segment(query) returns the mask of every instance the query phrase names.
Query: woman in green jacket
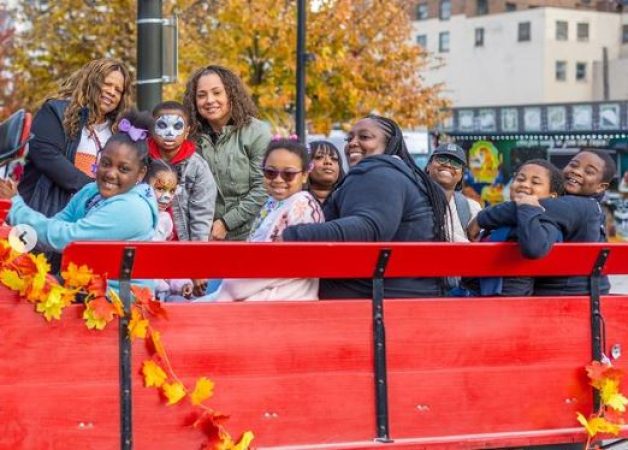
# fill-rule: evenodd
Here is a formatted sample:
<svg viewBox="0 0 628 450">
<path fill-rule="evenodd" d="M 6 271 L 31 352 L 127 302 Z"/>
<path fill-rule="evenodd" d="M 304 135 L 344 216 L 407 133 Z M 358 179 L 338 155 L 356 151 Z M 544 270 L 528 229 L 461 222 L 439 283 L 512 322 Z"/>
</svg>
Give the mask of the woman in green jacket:
<svg viewBox="0 0 628 450">
<path fill-rule="evenodd" d="M 207 161 L 216 181 L 218 189 L 214 219 L 210 238 L 217 240 L 245 240 L 248 236 L 251 226 L 266 198 L 266 194 L 263 186 L 262 163 L 264 152 L 271 138 L 270 126 L 257 119 L 257 109 L 239 77 L 230 70 L 220 66 L 210 65 L 195 72 L 187 84 L 183 102 L 191 113 L 191 134 L 197 141 L 201 155 Z"/>
</svg>

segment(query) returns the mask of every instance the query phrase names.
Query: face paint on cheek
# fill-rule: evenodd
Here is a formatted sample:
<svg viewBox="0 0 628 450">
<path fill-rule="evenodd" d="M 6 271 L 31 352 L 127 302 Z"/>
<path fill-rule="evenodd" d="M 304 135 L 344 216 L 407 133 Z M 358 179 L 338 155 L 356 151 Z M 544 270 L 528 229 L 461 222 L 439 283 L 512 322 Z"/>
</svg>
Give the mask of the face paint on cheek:
<svg viewBox="0 0 628 450">
<path fill-rule="evenodd" d="M 185 124 L 184 120 L 181 116 L 174 114 L 166 114 L 158 117 L 155 123 L 154 130 L 156 135 L 165 140 L 173 140 L 182 135 L 185 130 Z"/>
<path fill-rule="evenodd" d="M 174 197 L 169 192 L 168 194 L 167 192 L 157 196 L 157 201 L 160 206 L 166 207 L 170 205 Z"/>
<path fill-rule="evenodd" d="M 156 192 L 157 201 L 160 206 L 169 206 L 173 199 L 178 186 L 171 182 L 157 178 L 154 183 L 154 188 Z"/>
</svg>

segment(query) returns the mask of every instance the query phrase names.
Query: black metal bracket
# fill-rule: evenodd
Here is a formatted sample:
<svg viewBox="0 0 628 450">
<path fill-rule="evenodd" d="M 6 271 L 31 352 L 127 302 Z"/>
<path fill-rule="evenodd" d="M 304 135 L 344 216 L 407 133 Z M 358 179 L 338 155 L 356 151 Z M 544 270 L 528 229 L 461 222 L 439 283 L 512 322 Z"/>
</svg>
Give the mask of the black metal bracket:
<svg viewBox="0 0 628 450">
<path fill-rule="evenodd" d="M 384 296 L 384 275 L 391 253 L 391 249 L 382 249 L 379 255 L 373 277 L 372 306 L 374 349 L 375 393 L 376 399 L 376 426 L 377 442 L 388 443 L 393 442 L 390 438 L 389 425 L 388 400 L 387 372 L 386 363 L 386 343 L 383 302 Z"/>
<path fill-rule="evenodd" d="M 605 348 L 605 333 L 604 320 L 601 311 L 601 303 L 600 305 L 602 271 L 610 253 L 610 249 L 602 249 L 598 255 L 590 276 L 590 314 L 592 345 L 592 356 L 594 361 L 602 361 Z M 600 406 L 600 397 L 598 391 L 594 390 L 593 398 L 594 402 L 594 410 L 597 411 Z"/>
<path fill-rule="evenodd" d="M 131 342 L 128 331 L 129 318 L 131 314 L 131 276 L 133 268 L 135 256 L 135 248 L 131 247 L 124 247 L 120 271 L 119 280 L 120 297 L 123 303 L 124 309 L 124 316 L 119 319 L 119 369 L 120 401 L 121 439 L 120 448 L 123 450 L 132 450 L 133 446 L 132 417 L 131 359 L 132 353 Z"/>
</svg>

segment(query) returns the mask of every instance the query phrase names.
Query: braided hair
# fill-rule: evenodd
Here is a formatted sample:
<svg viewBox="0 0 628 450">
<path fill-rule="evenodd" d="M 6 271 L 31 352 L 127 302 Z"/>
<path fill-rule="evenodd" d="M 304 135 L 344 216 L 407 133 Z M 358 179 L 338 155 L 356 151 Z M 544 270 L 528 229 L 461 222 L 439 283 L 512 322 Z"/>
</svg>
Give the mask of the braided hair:
<svg viewBox="0 0 628 450">
<path fill-rule="evenodd" d="M 407 149 L 403 136 L 402 131 L 397 123 L 390 119 L 385 117 L 373 114 L 368 114 L 366 118 L 373 120 L 377 123 L 387 137 L 387 142 L 384 154 L 396 156 L 406 163 L 412 171 L 414 175 L 426 189 L 426 193 L 434 214 L 434 231 L 435 241 L 447 241 L 446 221 L 445 217 L 448 207 L 447 201 L 444 193 L 441 187 L 436 184 L 424 171 L 417 166 Z"/>
</svg>

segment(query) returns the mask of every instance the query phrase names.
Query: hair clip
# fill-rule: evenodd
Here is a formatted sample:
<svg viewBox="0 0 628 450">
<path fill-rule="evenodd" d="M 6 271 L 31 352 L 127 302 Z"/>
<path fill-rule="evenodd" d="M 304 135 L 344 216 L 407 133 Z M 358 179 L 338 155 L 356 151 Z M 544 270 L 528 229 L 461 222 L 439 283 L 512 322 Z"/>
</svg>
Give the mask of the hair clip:
<svg viewBox="0 0 628 450">
<path fill-rule="evenodd" d="M 298 141 L 299 139 L 298 135 L 294 134 L 292 134 L 288 136 L 284 136 L 279 133 L 274 134 L 271 139 L 272 141 L 287 140 L 294 141 Z"/>
<path fill-rule="evenodd" d="M 148 131 L 144 129 L 134 127 L 128 119 L 122 119 L 118 125 L 118 130 L 127 134 L 128 134 L 131 139 L 135 142 L 145 139 L 148 135 Z"/>
</svg>

